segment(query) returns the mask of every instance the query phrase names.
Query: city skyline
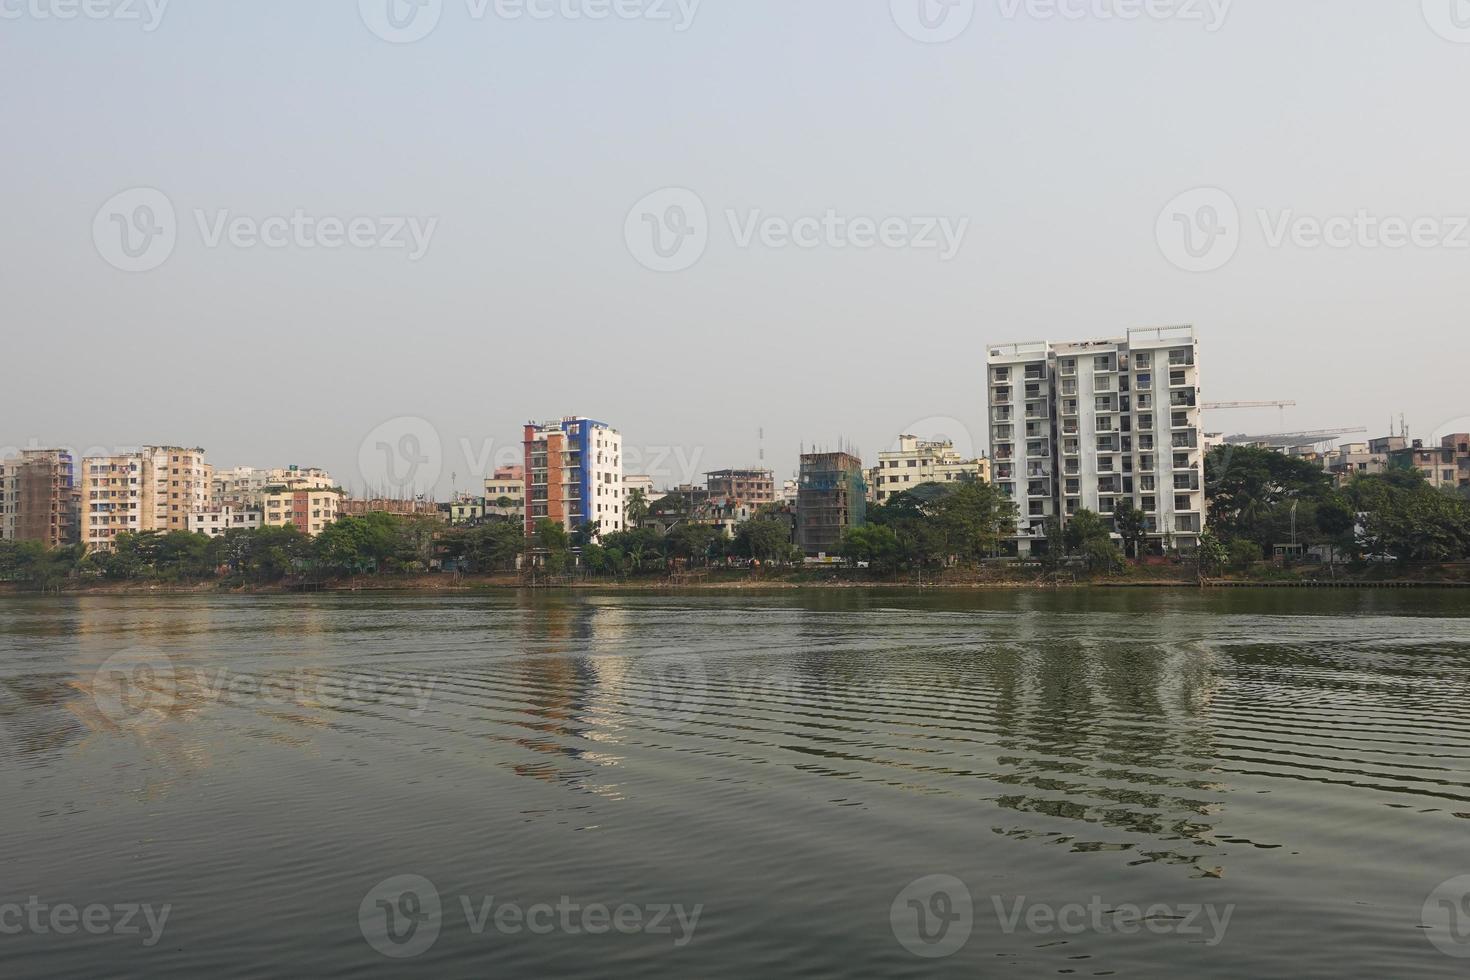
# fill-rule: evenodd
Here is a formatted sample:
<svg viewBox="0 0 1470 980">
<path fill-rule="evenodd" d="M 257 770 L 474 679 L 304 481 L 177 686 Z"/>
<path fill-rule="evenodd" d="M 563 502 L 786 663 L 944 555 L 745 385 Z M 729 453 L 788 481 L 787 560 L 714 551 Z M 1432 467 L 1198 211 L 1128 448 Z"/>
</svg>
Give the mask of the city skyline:
<svg viewBox="0 0 1470 980">
<path fill-rule="evenodd" d="M 1377 433 L 1402 412 L 1423 437 L 1461 414 L 1454 367 L 1470 350 L 1462 322 L 1467 290 L 1457 224 L 1470 137 L 1443 122 L 1441 93 L 1456 90 L 1468 49 L 1414 4 L 1393 11 L 1314 0 L 1293 5 L 1225 5 L 1218 20 L 1047 17 L 1027 4 L 973 5 L 953 38 L 919 37 L 889 4 L 783 7 L 777 32 L 759 6 L 697 5 L 690 22 L 668 4 L 669 20 L 474 19 L 455 3 L 422 39 L 384 39 L 353 5 L 271 2 L 244 18 L 210 6 L 169 4 L 158 24 L 16 17 L 0 37 L 0 79 L 48 96 L 0 105 L 5 130 L 24 134 L 7 157 L 17 194 L 0 250 L 14 363 L 48 366 L 10 380 L 5 443 L 115 448 L 150 439 L 206 444 L 220 462 L 296 461 L 350 474 L 363 438 L 391 418 L 425 417 L 448 447 L 436 493 L 444 497 L 486 443 L 513 448 L 524 416 L 566 408 L 614 420 L 633 446 L 704 447 L 703 466 L 756 465 L 763 426 L 767 464 L 791 476 L 802 444 L 852 442 L 870 458 L 928 419 L 953 419 L 977 452 L 985 446 L 983 364 L 986 345 L 1029 337 L 1107 336 L 1132 326 L 1196 322 L 1211 365 L 1207 400 L 1295 399 L 1290 427 L 1364 426 Z M 165 208 L 174 214 L 166 257 L 132 273 L 118 233 L 162 226 Z M 1226 431 L 1275 431 L 1277 414 L 1231 415 Z M 89 378 L 70 398 L 56 398 L 50 368 Z M 561 353 L 550 376 L 532 370 L 551 336 Z M 1412 376 L 1384 377 L 1386 357 L 1412 361 Z M 426 74 L 443 83 L 426 102 L 415 86 Z M 1437 219 L 1417 236 L 1392 225 Z"/>
</svg>

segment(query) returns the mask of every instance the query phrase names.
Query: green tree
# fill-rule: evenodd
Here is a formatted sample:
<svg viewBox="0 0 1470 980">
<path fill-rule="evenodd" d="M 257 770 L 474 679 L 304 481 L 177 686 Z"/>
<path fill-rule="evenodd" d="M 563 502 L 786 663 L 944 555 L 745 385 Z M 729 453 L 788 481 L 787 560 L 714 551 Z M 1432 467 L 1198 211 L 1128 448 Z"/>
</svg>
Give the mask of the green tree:
<svg viewBox="0 0 1470 980">
<path fill-rule="evenodd" d="M 1064 540 L 1069 553 L 1082 554 L 1089 542 L 1099 539 L 1111 540 L 1110 530 L 1101 516 L 1093 511 L 1085 508 L 1078 510 L 1069 516 L 1065 525 Z"/>
<path fill-rule="evenodd" d="M 628 492 L 625 508 L 626 523 L 628 527 L 633 528 L 640 526 L 643 520 L 649 515 L 649 504 L 645 492 L 642 488 L 634 488 Z"/>
<path fill-rule="evenodd" d="M 1282 507 L 1294 502 L 1317 502 L 1328 496 L 1332 488 L 1331 477 L 1317 464 L 1276 451 L 1244 446 L 1223 446 L 1206 456 L 1206 489 L 1212 530 L 1223 542 L 1242 537 L 1254 540 L 1266 550 L 1279 541 L 1271 540 L 1281 524 Z"/>
<path fill-rule="evenodd" d="M 672 556 L 703 563 L 707 561 L 716 537 L 716 530 L 710 526 L 686 521 L 673 528 L 668 537 L 668 549 Z"/>
<path fill-rule="evenodd" d="M 1253 564 L 1262 561 L 1264 557 L 1263 550 L 1260 545 L 1251 540 L 1243 538 L 1237 538 L 1230 543 L 1227 550 L 1230 565 L 1238 569 L 1244 570 Z"/>
<path fill-rule="evenodd" d="M 934 505 L 935 517 L 944 532 L 948 553 L 968 562 L 996 553 L 1002 538 L 1013 533 L 1016 520 L 1016 509 L 1012 500 L 992 484 L 977 482 L 960 482 Z"/>
<path fill-rule="evenodd" d="M 1316 524 L 1321 535 L 1331 547 L 1330 555 L 1335 559 L 1337 551 L 1342 550 L 1352 554 L 1356 549 L 1357 514 L 1348 495 L 1334 491 L 1319 503 L 1316 510 Z"/>
<path fill-rule="evenodd" d="M 1216 535 L 1208 530 L 1201 535 L 1196 556 L 1201 576 L 1208 576 L 1212 571 L 1217 572 L 1228 558 L 1228 554 L 1224 545 Z"/>
<path fill-rule="evenodd" d="M 1124 568 L 1125 560 L 1122 552 L 1109 536 L 1090 537 L 1083 543 L 1082 552 L 1090 571 L 1094 573 L 1111 574 Z"/>
<path fill-rule="evenodd" d="M 843 558 L 853 564 L 866 563 L 875 574 L 890 574 L 896 569 L 900 551 L 898 536 L 891 527 L 880 525 L 864 525 L 847 529 L 843 534 L 840 552 Z"/>
<path fill-rule="evenodd" d="M 1135 559 L 1141 557 L 1141 550 L 1147 535 L 1147 515 L 1141 510 L 1130 506 L 1126 506 L 1114 511 L 1114 524 L 1123 542 L 1125 551 Z"/>
<path fill-rule="evenodd" d="M 791 545 L 789 523 L 779 519 L 757 516 L 740 525 L 736 531 L 732 549 L 734 554 L 765 562 L 782 561 L 788 557 Z"/>
</svg>

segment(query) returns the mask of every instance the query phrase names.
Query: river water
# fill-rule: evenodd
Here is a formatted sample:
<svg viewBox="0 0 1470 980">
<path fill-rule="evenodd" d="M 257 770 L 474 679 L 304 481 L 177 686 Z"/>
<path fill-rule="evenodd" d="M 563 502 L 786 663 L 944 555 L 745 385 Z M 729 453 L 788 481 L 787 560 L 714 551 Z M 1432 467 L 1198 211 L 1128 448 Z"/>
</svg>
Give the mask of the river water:
<svg viewBox="0 0 1470 980">
<path fill-rule="evenodd" d="M 836 590 L 763 594 L 520 593 L 474 596 L 0 598 L 0 976 L 503 976 L 510 977 L 991 976 L 1464 976 L 1470 965 L 1470 832 L 1470 604 L 1459 592 L 1154 591 L 955 593 Z"/>
</svg>

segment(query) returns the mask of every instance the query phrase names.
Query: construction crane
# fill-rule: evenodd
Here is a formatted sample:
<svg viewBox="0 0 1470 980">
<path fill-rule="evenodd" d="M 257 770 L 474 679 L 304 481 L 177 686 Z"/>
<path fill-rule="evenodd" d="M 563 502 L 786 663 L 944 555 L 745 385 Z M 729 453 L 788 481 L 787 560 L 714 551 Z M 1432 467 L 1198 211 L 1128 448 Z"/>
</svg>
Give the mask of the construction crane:
<svg viewBox="0 0 1470 980">
<path fill-rule="evenodd" d="M 1281 424 L 1285 429 L 1285 410 L 1290 407 L 1297 407 L 1297 402 L 1289 400 L 1268 400 L 1264 401 L 1205 402 L 1202 407 L 1207 411 L 1248 409 L 1276 407 L 1279 411 Z"/>
<path fill-rule="evenodd" d="M 1228 437 L 1224 440 L 1226 444 L 1235 445 L 1256 443 L 1279 447 L 1288 447 L 1296 445 L 1312 445 L 1335 441 L 1342 436 L 1367 433 L 1368 429 L 1360 427 L 1354 428 L 1342 428 L 1262 435 L 1236 435 Z"/>
<path fill-rule="evenodd" d="M 1269 400 L 1267 401 L 1208 402 L 1203 403 L 1203 409 L 1208 410 L 1229 410 L 1274 407 L 1281 409 L 1297 406 L 1297 402 L 1288 400 Z"/>
</svg>

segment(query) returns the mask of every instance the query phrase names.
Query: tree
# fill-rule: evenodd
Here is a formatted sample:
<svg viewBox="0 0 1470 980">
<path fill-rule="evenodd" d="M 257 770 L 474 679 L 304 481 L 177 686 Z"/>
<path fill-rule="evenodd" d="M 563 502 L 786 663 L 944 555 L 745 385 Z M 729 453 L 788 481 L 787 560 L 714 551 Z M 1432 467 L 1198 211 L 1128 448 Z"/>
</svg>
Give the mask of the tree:
<svg viewBox="0 0 1470 980">
<path fill-rule="evenodd" d="M 1135 559 L 1141 557 L 1141 549 L 1147 535 L 1147 515 L 1141 510 L 1130 506 L 1126 506 L 1114 511 L 1114 525 L 1123 541 L 1125 550 Z"/>
<path fill-rule="evenodd" d="M 1319 532 L 1326 538 L 1331 549 L 1330 555 L 1334 560 L 1338 549 L 1342 549 L 1352 553 L 1356 547 L 1357 513 L 1346 493 L 1333 492 L 1318 505 L 1316 513 L 1316 521 Z"/>
<path fill-rule="evenodd" d="M 716 537 L 717 531 L 712 526 L 685 521 L 673 529 L 668 536 L 668 547 L 671 555 L 693 561 L 706 562 Z"/>
<path fill-rule="evenodd" d="M 1016 513 L 1014 502 L 994 485 L 974 481 L 960 481 L 946 484 L 928 483 L 897 493 L 884 504 L 870 509 L 867 523 L 892 529 L 899 542 L 898 564 L 921 567 L 942 563 L 951 557 L 972 562 L 997 552 L 1001 539 L 1014 532 Z"/>
<path fill-rule="evenodd" d="M 856 564 L 866 563 L 873 572 L 887 575 L 896 569 L 900 548 L 898 537 L 891 527 L 880 525 L 864 525 L 847 529 L 843 534 L 840 553 L 849 563 Z"/>
<path fill-rule="evenodd" d="M 935 517 L 944 531 L 949 554 L 971 561 L 993 554 L 998 550 L 1000 540 L 1014 531 L 1016 516 L 1015 503 L 992 483 L 963 482 L 956 485 L 934 505 Z"/>
<path fill-rule="evenodd" d="M 643 488 L 634 488 L 628 492 L 627 500 L 624 508 L 627 525 L 631 528 L 635 528 L 641 525 L 642 521 L 649 515 L 649 503 Z"/>
<path fill-rule="evenodd" d="M 1470 503 L 1456 494 L 1433 488 L 1418 471 L 1402 470 L 1356 477 L 1347 489 L 1347 495 L 1362 518 L 1364 548 L 1370 555 L 1395 557 L 1400 561 L 1436 562 L 1461 559 L 1470 556 Z"/>
<path fill-rule="evenodd" d="M 1213 532 L 1205 531 L 1201 535 L 1196 556 L 1199 566 L 1201 576 L 1206 576 L 1213 570 L 1217 571 L 1224 563 L 1228 557 L 1224 546 L 1219 538 Z"/>
<path fill-rule="evenodd" d="M 1253 541 L 1243 538 L 1237 538 L 1230 543 L 1227 550 L 1230 565 L 1238 569 L 1245 570 L 1252 564 L 1262 561 L 1264 557 L 1264 553 L 1260 545 Z"/>
<path fill-rule="evenodd" d="M 1064 540 L 1069 553 L 1083 553 L 1088 542 L 1101 538 L 1111 540 L 1111 535 L 1107 525 L 1096 512 L 1084 508 L 1076 511 L 1068 517 L 1064 533 Z"/>
<path fill-rule="evenodd" d="M 1122 552 L 1109 536 L 1102 535 L 1087 538 L 1082 547 L 1082 553 L 1091 572 L 1096 573 L 1110 574 L 1124 568 L 1125 560 Z"/>
<path fill-rule="evenodd" d="M 740 525 L 736 531 L 732 549 L 733 553 L 760 561 L 779 561 L 788 557 L 791 544 L 789 524 L 784 521 L 768 517 L 757 516 Z"/>
<path fill-rule="evenodd" d="M 664 538 L 654 528 L 637 528 L 609 534 L 603 538 L 602 545 L 610 550 L 615 549 L 624 555 L 627 567 L 634 572 L 641 570 L 651 555 L 661 554 L 665 546 Z"/>
<path fill-rule="evenodd" d="M 602 574 L 609 570 L 609 561 L 607 549 L 595 543 L 589 543 L 583 549 L 583 562 L 588 571 L 594 574 Z"/>
<path fill-rule="evenodd" d="M 1271 450 L 1244 446 L 1223 446 L 1206 456 L 1206 490 L 1209 506 L 1211 528 L 1221 540 L 1228 541 L 1238 537 L 1251 538 L 1266 550 L 1279 541 L 1271 540 L 1286 505 L 1295 502 L 1318 502 L 1331 493 L 1331 478 L 1323 469 L 1312 462 Z"/>
<path fill-rule="evenodd" d="M 216 566 L 210 538 L 202 534 L 185 531 L 173 531 L 157 539 L 154 554 L 154 573 L 169 578 L 199 579 L 209 576 Z"/>
<path fill-rule="evenodd" d="M 1065 533 L 1062 523 L 1058 517 L 1054 515 L 1047 518 L 1044 522 L 1045 539 L 1047 545 L 1043 561 L 1047 567 L 1054 569 L 1066 555 Z"/>
</svg>

